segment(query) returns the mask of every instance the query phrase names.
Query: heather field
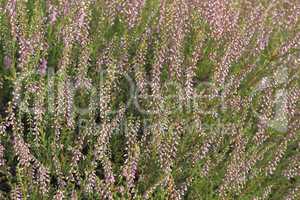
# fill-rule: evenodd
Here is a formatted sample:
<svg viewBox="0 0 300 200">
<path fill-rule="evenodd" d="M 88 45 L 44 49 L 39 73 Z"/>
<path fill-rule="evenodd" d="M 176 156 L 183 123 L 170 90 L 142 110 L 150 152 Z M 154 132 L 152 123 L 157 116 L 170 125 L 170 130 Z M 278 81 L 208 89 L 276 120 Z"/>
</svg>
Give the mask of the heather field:
<svg viewBox="0 0 300 200">
<path fill-rule="evenodd" d="M 300 200 L 300 0 L 43 0 L 0 0 L 0 200 L 206 200 Z"/>
</svg>

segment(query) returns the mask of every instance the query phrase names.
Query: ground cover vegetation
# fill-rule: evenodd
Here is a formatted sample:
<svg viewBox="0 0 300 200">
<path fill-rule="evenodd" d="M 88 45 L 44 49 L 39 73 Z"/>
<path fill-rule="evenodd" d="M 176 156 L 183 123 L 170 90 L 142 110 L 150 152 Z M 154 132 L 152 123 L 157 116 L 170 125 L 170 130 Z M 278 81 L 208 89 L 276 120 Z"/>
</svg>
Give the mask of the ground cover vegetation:
<svg viewBox="0 0 300 200">
<path fill-rule="evenodd" d="M 299 0 L 70 0 L 0 0 L 0 199 L 27 200 L 51 199 L 58 200 L 67 199 L 76 200 L 103 199 L 204 200 L 300 200 L 300 51 Z"/>
</svg>

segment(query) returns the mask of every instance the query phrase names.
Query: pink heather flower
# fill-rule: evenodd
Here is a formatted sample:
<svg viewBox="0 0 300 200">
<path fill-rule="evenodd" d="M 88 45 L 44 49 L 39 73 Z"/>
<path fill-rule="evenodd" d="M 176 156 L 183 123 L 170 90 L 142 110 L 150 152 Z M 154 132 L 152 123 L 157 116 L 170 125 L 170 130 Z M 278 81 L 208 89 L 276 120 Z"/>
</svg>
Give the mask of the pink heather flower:
<svg viewBox="0 0 300 200">
<path fill-rule="evenodd" d="M 73 189 L 71 196 L 71 200 L 78 200 L 78 196 L 76 191 L 74 190 Z"/>
<path fill-rule="evenodd" d="M 182 73 L 182 68 L 181 66 L 183 62 L 184 58 L 183 52 L 182 51 L 184 38 L 187 31 L 186 26 L 189 22 L 188 15 L 188 10 L 187 5 L 183 2 L 173 3 L 171 10 L 172 8 L 170 23 L 168 20 L 166 25 L 170 28 L 170 31 L 167 30 L 168 33 L 170 38 L 168 42 L 169 42 L 170 45 L 169 50 L 169 65 L 170 77 L 173 78 L 173 77 L 178 79 L 179 81 Z"/>
<path fill-rule="evenodd" d="M 87 183 L 85 187 L 85 191 L 88 193 L 92 193 L 94 190 L 96 186 L 97 181 L 97 177 L 95 171 L 93 171 L 88 175 L 87 182 Z"/>
<path fill-rule="evenodd" d="M 3 146 L 0 144 L 0 167 L 5 165 L 4 154 L 4 150 L 5 150 Z"/>
<path fill-rule="evenodd" d="M 217 86 L 224 86 L 232 64 L 238 60 L 243 54 L 244 52 L 247 48 L 251 41 L 252 37 L 257 29 L 262 17 L 262 10 L 259 6 L 255 8 L 254 8 L 250 14 L 248 18 L 249 18 L 246 22 L 246 28 L 241 32 L 237 32 L 232 40 L 229 45 L 224 55 L 219 64 L 219 66 L 216 71 L 215 75 Z"/>
<path fill-rule="evenodd" d="M 212 36 L 217 39 L 221 39 L 224 34 L 232 32 L 236 25 L 239 17 L 239 12 L 234 12 L 230 7 L 230 1 L 222 0 L 206 0 L 202 1 L 202 0 L 198 2 L 200 9 L 200 13 L 209 24 L 212 28 Z"/>
<path fill-rule="evenodd" d="M 36 170 L 35 179 L 36 177 L 39 188 L 43 195 L 46 195 L 49 191 L 50 178 L 49 174 L 49 170 L 40 163 L 39 161 L 35 160 L 34 162 L 34 166 L 33 166 Z"/>
<path fill-rule="evenodd" d="M 293 188 L 292 188 L 284 199 L 285 200 L 295 200 L 299 199 L 300 195 L 300 186 L 299 184 L 297 185 Z"/>
<path fill-rule="evenodd" d="M 288 132 L 288 133 L 284 138 L 283 140 L 279 145 L 274 154 L 273 160 L 269 161 L 268 165 L 266 169 L 266 175 L 273 175 L 276 170 L 278 165 L 285 155 L 287 150 L 288 146 L 289 143 L 294 140 L 298 130 L 299 130 L 300 125 L 299 120 L 297 120 L 295 121 L 289 125 Z"/>
<path fill-rule="evenodd" d="M 79 27 L 80 27 L 84 26 L 86 14 L 84 9 L 82 8 L 81 8 L 79 13 L 78 22 Z"/>
<path fill-rule="evenodd" d="M 35 38 L 25 39 L 20 37 L 20 48 L 19 52 L 20 56 L 19 61 L 19 68 L 23 69 L 23 68 L 27 63 L 31 55 L 33 55 L 34 51 L 34 45 L 38 43 L 40 41 L 34 41 Z"/>
<path fill-rule="evenodd" d="M 16 9 L 17 11 L 16 6 L 17 8 L 16 4 L 17 4 L 16 0 L 9 0 L 6 5 L 5 10 L 7 14 L 9 17 L 9 22 L 11 27 L 11 31 L 12 37 L 13 35 L 15 39 L 17 38 L 19 33 L 18 34 L 19 28 L 17 24 L 17 14 Z"/>
<path fill-rule="evenodd" d="M 18 135 L 19 136 L 14 136 L 13 146 L 16 154 L 18 157 L 18 159 L 20 166 L 29 167 L 32 160 L 34 159 L 31 153 L 30 154 L 29 146 L 23 139 L 23 138 Z"/>
<path fill-rule="evenodd" d="M 49 20 L 51 25 L 52 25 L 57 21 L 58 13 L 57 9 L 51 5 L 50 6 L 49 11 L 50 9 Z"/>
<path fill-rule="evenodd" d="M 286 54 L 292 49 L 298 48 L 300 44 L 300 32 L 298 32 L 295 36 L 284 43 L 281 47 L 279 51 L 279 55 L 282 56 L 284 56 Z"/>
<path fill-rule="evenodd" d="M 12 64 L 12 60 L 10 56 L 6 55 L 4 58 L 4 67 L 7 69 L 11 68 Z"/>
<path fill-rule="evenodd" d="M 16 0 L 9 0 L 7 3 L 6 7 L 6 11 L 9 15 L 10 16 L 16 16 Z"/>
<path fill-rule="evenodd" d="M 90 2 L 86 1 L 82 1 L 76 6 L 78 6 L 78 10 L 74 19 L 75 24 L 73 25 L 75 26 L 74 33 L 77 41 L 83 46 L 87 45 L 89 40 L 88 35 L 89 37 L 89 25 L 91 17 L 90 8 L 89 10 L 90 4 Z"/>
<path fill-rule="evenodd" d="M 283 176 L 284 176 L 288 178 L 289 179 L 293 178 L 297 176 L 300 176 L 300 155 L 296 155 L 298 156 L 294 156 L 293 158 L 289 159 L 289 164 L 285 170 L 284 169 Z"/>
<path fill-rule="evenodd" d="M 60 190 L 58 190 L 54 196 L 53 199 L 56 200 L 63 200 L 64 196 L 63 192 Z"/>
<path fill-rule="evenodd" d="M 272 191 L 272 185 L 268 186 L 264 189 L 264 191 L 263 193 L 260 197 L 256 197 L 252 200 L 264 200 L 268 199 L 268 198 Z"/>
<path fill-rule="evenodd" d="M 127 186 L 128 189 L 133 188 L 135 187 L 134 180 L 135 178 L 137 173 L 139 157 L 139 148 L 135 145 L 138 143 L 137 138 L 137 134 L 139 127 L 139 121 L 134 124 L 130 121 L 128 125 L 128 129 L 127 129 L 125 134 L 127 139 L 127 159 L 126 159 L 124 168 L 122 173 L 126 180 Z"/>
<path fill-rule="evenodd" d="M 195 93 L 194 88 L 194 82 L 193 80 L 196 75 L 195 71 L 197 67 L 197 63 L 198 61 L 201 57 L 202 46 L 202 42 L 199 42 L 199 43 L 195 48 L 193 53 L 192 54 L 191 62 L 186 69 L 186 75 L 185 88 L 186 100 L 190 100 L 194 97 Z"/>
<path fill-rule="evenodd" d="M 137 23 L 139 18 L 139 15 L 145 3 L 145 0 L 132 0 L 130 1 L 126 1 L 126 3 L 125 7 L 122 11 L 125 13 L 127 23 L 128 23 L 129 28 L 133 28 Z"/>
<path fill-rule="evenodd" d="M 46 59 L 42 59 L 42 60 L 39 67 L 39 73 L 41 76 L 45 76 L 47 71 L 47 60 Z"/>
<path fill-rule="evenodd" d="M 64 16 L 68 15 L 71 9 L 71 7 L 72 1 L 63 1 L 61 0 L 60 3 L 60 7 L 61 5 L 62 12 Z"/>
<path fill-rule="evenodd" d="M 23 194 L 22 194 L 20 186 L 17 185 L 17 187 L 16 185 L 10 193 L 10 199 L 13 200 L 23 200 Z"/>
</svg>

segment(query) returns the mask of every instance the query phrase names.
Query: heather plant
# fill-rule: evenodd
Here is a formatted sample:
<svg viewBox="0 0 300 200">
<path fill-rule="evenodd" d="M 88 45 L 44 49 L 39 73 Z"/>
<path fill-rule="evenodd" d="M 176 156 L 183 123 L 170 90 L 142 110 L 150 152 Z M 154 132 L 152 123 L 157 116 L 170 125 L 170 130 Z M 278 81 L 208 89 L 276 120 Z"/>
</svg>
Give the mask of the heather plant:
<svg viewBox="0 0 300 200">
<path fill-rule="evenodd" d="M 300 29 L 300 4 L 298 0 L 127 0 L 0 0 L 0 199 L 56 199 L 102 199 L 141 199 L 258 200 L 274 199 L 293 200 L 300 199 Z"/>
</svg>

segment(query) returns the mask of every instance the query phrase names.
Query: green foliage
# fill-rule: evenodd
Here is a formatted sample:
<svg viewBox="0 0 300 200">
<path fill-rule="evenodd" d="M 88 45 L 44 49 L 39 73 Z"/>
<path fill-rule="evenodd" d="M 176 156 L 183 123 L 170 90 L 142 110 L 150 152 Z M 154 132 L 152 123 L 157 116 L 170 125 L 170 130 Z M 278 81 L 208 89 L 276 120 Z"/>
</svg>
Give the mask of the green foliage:
<svg viewBox="0 0 300 200">
<path fill-rule="evenodd" d="M 269 9 L 269 0 L 253 4 L 245 0 L 231 1 L 217 0 L 219 7 L 207 6 L 214 1 L 205 0 L 196 5 L 189 1 L 170 1 L 146 0 L 142 6 L 136 1 L 88 1 L 52 1 L 32 0 L 24 1 L 2 0 L 0 6 L 0 199 L 146 199 L 160 200 L 169 199 L 197 199 L 201 200 L 236 199 L 240 200 L 267 199 L 288 199 L 295 190 L 295 195 L 290 198 L 298 199 L 300 182 L 299 161 L 299 113 L 300 85 L 299 72 L 299 15 L 292 10 L 292 6 L 280 0 Z M 289 177 L 290 168 L 298 170 Z M 238 20 L 234 21 L 236 12 L 240 11 Z M 281 9 L 285 16 L 276 16 Z M 293 1 L 294 5 L 299 7 L 299 2 Z"/>
</svg>

